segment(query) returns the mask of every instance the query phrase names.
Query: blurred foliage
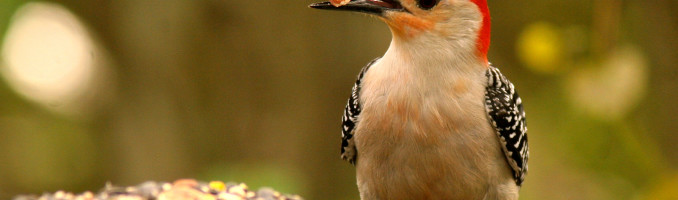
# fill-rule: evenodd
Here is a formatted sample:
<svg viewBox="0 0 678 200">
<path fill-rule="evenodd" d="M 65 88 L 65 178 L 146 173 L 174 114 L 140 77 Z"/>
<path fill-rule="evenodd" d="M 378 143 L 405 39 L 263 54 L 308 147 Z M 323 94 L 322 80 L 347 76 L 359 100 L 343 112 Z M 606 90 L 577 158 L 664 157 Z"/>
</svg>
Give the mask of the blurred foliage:
<svg viewBox="0 0 678 200">
<path fill-rule="evenodd" d="M 237 182 L 247 182 L 250 187 L 255 188 L 278 186 L 277 190 L 284 193 L 288 193 L 288 191 L 302 191 L 307 190 L 308 185 L 306 179 L 309 177 L 304 177 L 303 173 L 296 171 L 297 169 L 282 164 L 261 161 L 254 163 L 237 163 L 233 164 L 223 163 L 219 163 L 208 166 L 203 174 L 197 176 L 205 180 L 209 179 L 226 180 Z"/>
<path fill-rule="evenodd" d="M 649 190 L 651 191 L 640 199 L 678 199 L 678 190 L 675 189 L 678 188 L 678 175 L 673 174 L 669 175 L 663 177 L 657 182 L 653 184 L 654 186 Z"/>
<path fill-rule="evenodd" d="M 9 21 L 9 20 L 11 16 L 18 6 L 20 6 L 23 1 L 19 0 L 5 0 L 1 2 L 0 3 L 0 36 L 3 36 L 4 39 L 4 34 L 8 25 Z"/>
<path fill-rule="evenodd" d="M 118 185 L 134 185 L 147 180 L 168 181 L 187 177 L 203 179 L 246 182 L 253 187 L 270 186 L 286 193 L 295 193 L 310 199 L 329 197 L 337 199 L 354 199 L 358 198 L 353 167 L 339 159 L 339 121 L 344 104 L 356 75 L 362 66 L 385 51 L 390 41 L 389 29 L 378 20 L 358 14 L 312 10 L 305 7 L 312 1 L 271 1 L 177 0 L 162 1 L 108 0 L 60 0 L 47 3 L 74 13 L 88 30 L 95 47 L 90 51 L 95 76 L 88 84 L 89 91 L 62 102 L 44 102 L 20 95 L 20 89 L 10 84 L 5 59 L 0 66 L 1 79 L 0 86 L 0 200 L 22 193 L 37 193 L 61 189 L 73 191 L 93 190 L 108 180 Z M 516 84 L 525 103 L 530 137 L 530 170 L 521 192 L 522 199 L 678 199 L 678 134 L 678 103 L 678 67 L 678 1 L 668 0 L 651 1 L 615 0 L 489 1 L 493 18 L 492 46 L 488 58 Z M 17 9 L 31 1 L 5 0 L 0 2 L 0 35 L 3 39 Z M 77 115 L 63 110 L 67 100 L 79 105 Z"/>
</svg>

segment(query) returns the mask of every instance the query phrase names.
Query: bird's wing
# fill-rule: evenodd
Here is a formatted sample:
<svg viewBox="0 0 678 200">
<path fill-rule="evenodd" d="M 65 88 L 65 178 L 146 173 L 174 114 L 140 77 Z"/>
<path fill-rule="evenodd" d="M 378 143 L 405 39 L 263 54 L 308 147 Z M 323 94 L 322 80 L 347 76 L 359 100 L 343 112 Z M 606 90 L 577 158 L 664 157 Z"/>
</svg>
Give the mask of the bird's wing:
<svg viewBox="0 0 678 200">
<path fill-rule="evenodd" d="M 514 86 L 497 68 L 491 66 L 486 73 L 488 80 L 485 96 L 485 104 L 490 122 L 495 129 L 501 143 L 508 162 L 512 169 L 516 183 L 520 186 L 523 181 L 528 169 L 527 161 L 529 156 L 525 113 L 523 107 L 521 99 L 515 89 Z"/>
<path fill-rule="evenodd" d="M 356 125 L 359 121 L 359 116 L 361 111 L 361 107 L 359 98 L 361 87 L 361 83 L 364 75 L 367 71 L 379 58 L 377 58 L 364 67 L 362 69 L 352 89 L 352 92 L 346 105 L 342 119 L 342 134 L 341 155 L 342 159 L 348 161 L 352 164 L 355 164 L 357 152 L 353 139 L 354 130 Z"/>
</svg>

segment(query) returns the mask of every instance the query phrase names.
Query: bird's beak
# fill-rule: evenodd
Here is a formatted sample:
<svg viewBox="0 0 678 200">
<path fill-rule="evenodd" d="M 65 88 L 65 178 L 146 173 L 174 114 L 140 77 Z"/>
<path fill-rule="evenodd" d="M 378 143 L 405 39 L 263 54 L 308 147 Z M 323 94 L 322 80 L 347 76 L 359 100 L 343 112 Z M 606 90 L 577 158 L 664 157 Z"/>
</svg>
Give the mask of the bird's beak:
<svg viewBox="0 0 678 200">
<path fill-rule="evenodd" d="M 348 4 L 338 7 L 334 6 L 329 2 L 325 2 L 315 3 L 308 6 L 312 8 L 329 10 L 350 11 L 360 12 L 382 16 L 385 11 L 393 10 L 396 11 L 402 11 L 403 9 L 402 5 L 400 4 L 398 0 L 350 0 Z"/>
</svg>

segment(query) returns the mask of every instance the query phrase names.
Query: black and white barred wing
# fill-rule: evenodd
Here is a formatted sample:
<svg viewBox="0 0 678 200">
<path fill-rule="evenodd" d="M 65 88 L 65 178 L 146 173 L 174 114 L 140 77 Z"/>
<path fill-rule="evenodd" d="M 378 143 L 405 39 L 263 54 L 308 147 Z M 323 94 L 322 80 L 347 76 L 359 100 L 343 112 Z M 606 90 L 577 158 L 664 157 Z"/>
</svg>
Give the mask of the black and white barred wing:
<svg viewBox="0 0 678 200">
<path fill-rule="evenodd" d="M 485 96 L 485 106 L 491 123 L 495 129 L 501 143 L 508 162 L 512 169 L 515 180 L 517 185 L 521 185 L 527 172 L 528 168 L 527 162 L 529 157 L 528 148 L 527 132 L 525 114 L 521 99 L 515 89 L 513 84 L 496 68 L 491 66 L 486 73 L 488 80 Z"/>
<path fill-rule="evenodd" d="M 352 93 L 344 110 L 344 113 L 342 119 L 342 134 L 341 155 L 342 159 L 349 161 L 351 164 L 355 164 L 357 152 L 353 139 L 354 131 L 355 127 L 358 122 L 360 113 L 361 111 L 361 107 L 359 98 L 362 80 L 364 75 L 372 64 L 373 64 L 379 59 L 377 58 L 369 63 L 369 64 L 362 69 L 352 89 Z"/>
</svg>

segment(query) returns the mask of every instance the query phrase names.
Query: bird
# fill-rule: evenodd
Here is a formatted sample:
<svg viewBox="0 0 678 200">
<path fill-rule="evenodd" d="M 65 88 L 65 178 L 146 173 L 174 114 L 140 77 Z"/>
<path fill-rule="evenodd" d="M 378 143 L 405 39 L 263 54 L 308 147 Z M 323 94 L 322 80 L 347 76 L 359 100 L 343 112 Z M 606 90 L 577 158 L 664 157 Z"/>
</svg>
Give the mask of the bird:
<svg viewBox="0 0 678 200">
<path fill-rule="evenodd" d="M 361 70 L 353 87 L 342 118 L 342 132 L 341 157 L 355 166 L 357 186 L 362 200 L 416 199 L 518 199 L 520 189 L 528 170 L 528 143 L 525 113 L 522 102 L 513 84 L 495 67 L 487 59 L 490 42 L 490 15 L 487 0 L 341 0 L 337 1 L 314 3 L 308 6 L 316 9 L 358 12 L 374 16 L 387 24 L 391 32 L 391 42 L 384 55 L 372 61 Z"/>
</svg>

